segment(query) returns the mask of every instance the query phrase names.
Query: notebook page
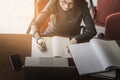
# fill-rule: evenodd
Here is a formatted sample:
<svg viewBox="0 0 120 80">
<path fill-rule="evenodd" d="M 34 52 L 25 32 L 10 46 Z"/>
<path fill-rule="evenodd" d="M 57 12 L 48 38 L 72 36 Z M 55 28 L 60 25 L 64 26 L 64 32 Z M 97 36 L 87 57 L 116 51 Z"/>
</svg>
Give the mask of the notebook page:
<svg viewBox="0 0 120 80">
<path fill-rule="evenodd" d="M 93 48 L 96 54 L 100 60 L 105 70 L 109 65 L 110 67 L 111 64 L 105 55 L 104 50 L 105 47 L 101 47 L 103 46 L 103 44 L 99 43 L 98 39 L 91 39 L 90 41 L 91 45 Z M 105 46 L 106 45 L 104 45 L 104 46 Z"/>
<path fill-rule="evenodd" d="M 115 66 L 120 65 L 120 48 L 116 42 L 115 40 L 108 41 L 95 39 L 93 40 L 96 41 L 99 45 L 101 48 L 99 48 L 100 52 L 99 50 L 99 54 L 102 54 L 104 58 L 104 61 L 102 57 L 101 60 L 103 60 L 104 63 L 106 58 L 106 61 L 108 61 L 107 64 L 108 62 L 108 66 Z M 96 48 L 95 48 L 97 52 L 98 52 Z M 106 63 L 105 62 L 105 64 L 106 64 Z"/>
<path fill-rule="evenodd" d="M 98 72 L 104 71 L 104 69 L 98 57 L 91 46 L 90 43 L 79 43 L 81 44 L 77 44 L 69 45 L 69 48 L 71 53 L 76 66 L 78 71 L 80 75 L 85 74 L 93 73 Z"/>
<path fill-rule="evenodd" d="M 53 49 L 52 47 L 53 51 L 53 56 L 56 57 L 71 57 L 71 55 L 72 54 L 68 53 L 68 48 L 67 47 L 69 42 L 69 38 L 61 37 L 57 36 L 53 36 L 55 37 L 52 37 L 52 45 Z"/>
</svg>

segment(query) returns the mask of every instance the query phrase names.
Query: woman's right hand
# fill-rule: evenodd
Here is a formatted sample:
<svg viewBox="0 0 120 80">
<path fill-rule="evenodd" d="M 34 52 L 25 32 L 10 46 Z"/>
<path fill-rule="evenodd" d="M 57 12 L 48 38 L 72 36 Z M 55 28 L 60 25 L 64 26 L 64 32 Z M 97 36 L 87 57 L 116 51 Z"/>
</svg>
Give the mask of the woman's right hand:
<svg viewBox="0 0 120 80">
<path fill-rule="evenodd" d="M 44 40 L 40 38 L 40 39 L 37 40 L 37 43 L 41 51 L 43 51 L 43 52 L 47 50 L 47 48 L 46 44 Z"/>
</svg>

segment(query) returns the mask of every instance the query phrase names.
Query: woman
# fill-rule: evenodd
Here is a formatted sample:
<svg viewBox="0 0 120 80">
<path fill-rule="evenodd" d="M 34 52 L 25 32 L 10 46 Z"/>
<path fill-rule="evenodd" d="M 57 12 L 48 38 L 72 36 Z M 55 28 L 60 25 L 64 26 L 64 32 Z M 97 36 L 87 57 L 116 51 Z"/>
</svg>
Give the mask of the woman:
<svg viewBox="0 0 120 80">
<path fill-rule="evenodd" d="M 45 42 L 41 37 L 40 39 L 39 29 L 42 24 L 43 22 L 44 24 L 44 20 L 50 16 L 50 21 L 47 28 L 44 33 L 45 34 L 62 35 L 66 35 L 75 36 L 70 40 L 70 44 L 73 44 L 85 41 L 90 39 L 94 36 L 96 35 L 96 30 L 94 26 L 94 23 L 90 15 L 89 8 L 88 10 L 87 4 L 85 0 L 49 0 L 48 4 L 45 7 L 40 13 L 36 19 L 33 23 L 31 27 L 33 36 L 36 38 L 36 41 L 39 45 L 42 51 L 46 51 L 47 50 Z M 83 20 L 86 26 L 86 30 L 83 33 L 83 34 L 78 33 L 78 29 L 80 32 L 80 25 L 83 18 Z"/>
</svg>

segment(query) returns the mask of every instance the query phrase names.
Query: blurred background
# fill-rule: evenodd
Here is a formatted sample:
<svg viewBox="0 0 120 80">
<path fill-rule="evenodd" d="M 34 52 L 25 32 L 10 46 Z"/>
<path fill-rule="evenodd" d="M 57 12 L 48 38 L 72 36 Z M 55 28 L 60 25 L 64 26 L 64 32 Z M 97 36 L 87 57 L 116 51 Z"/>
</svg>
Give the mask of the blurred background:
<svg viewBox="0 0 120 80">
<path fill-rule="evenodd" d="M 25 33 L 27 29 L 27 28 L 34 16 L 34 0 L 1 0 L 0 5 L 0 33 Z M 93 0 L 94 2 L 95 5 L 97 1 L 97 0 Z M 89 4 L 89 0 L 87 0 L 88 2 Z"/>
</svg>

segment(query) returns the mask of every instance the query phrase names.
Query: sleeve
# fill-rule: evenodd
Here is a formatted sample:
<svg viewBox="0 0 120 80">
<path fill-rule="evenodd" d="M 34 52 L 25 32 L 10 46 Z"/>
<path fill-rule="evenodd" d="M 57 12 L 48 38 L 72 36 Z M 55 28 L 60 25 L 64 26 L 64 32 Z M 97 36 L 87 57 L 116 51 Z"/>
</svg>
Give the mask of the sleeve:
<svg viewBox="0 0 120 80">
<path fill-rule="evenodd" d="M 49 0 L 49 1 L 44 8 L 39 14 L 33 23 L 34 24 L 36 25 L 39 30 L 40 27 L 44 22 L 50 15 L 51 14 L 54 12 L 55 4 L 56 0 Z"/>
<path fill-rule="evenodd" d="M 87 6 L 83 14 L 84 15 L 83 20 L 85 24 L 86 28 L 86 29 L 83 33 L 83 34 L 76 35 L 75 38 L 76 39 L 78 43 L 90 40 L 93 36 L 95 36 L 97 32 L 96 31 L 95 26 L 90 14 L 88 7 Z"/>
</svg>

